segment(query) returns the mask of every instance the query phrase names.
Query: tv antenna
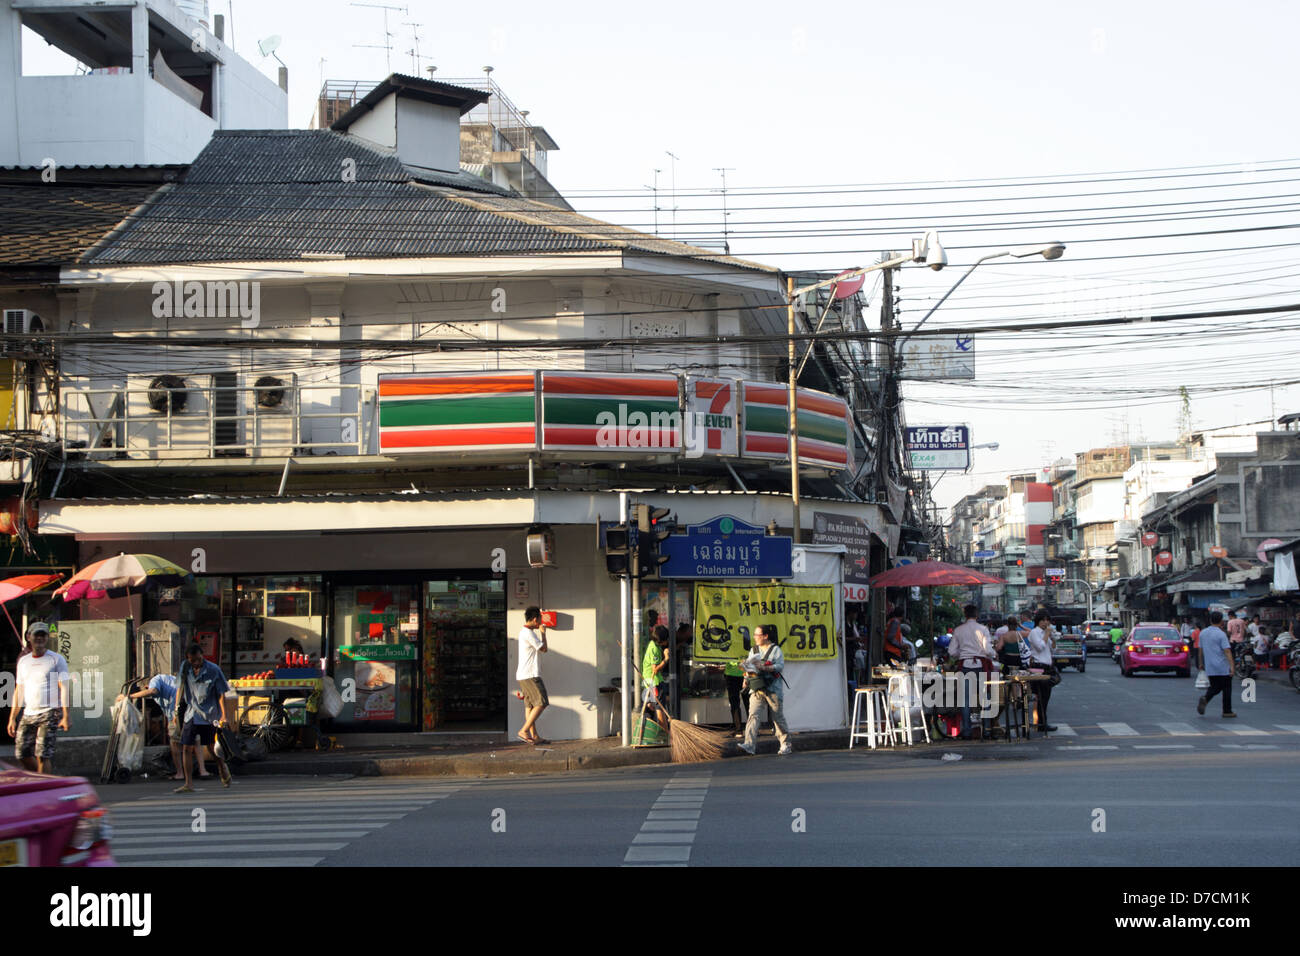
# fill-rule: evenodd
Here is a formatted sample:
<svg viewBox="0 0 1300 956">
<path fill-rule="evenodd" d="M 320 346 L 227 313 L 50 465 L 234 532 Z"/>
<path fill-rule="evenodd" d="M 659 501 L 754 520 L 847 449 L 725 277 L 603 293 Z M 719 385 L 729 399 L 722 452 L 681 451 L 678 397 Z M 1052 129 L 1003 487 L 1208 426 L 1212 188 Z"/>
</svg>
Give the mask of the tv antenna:
<svg viewBox="0 0 1300 956">
<path fill-rule="evenodd" d="M 412 57 L 412 68 L 411 75 L 418 77 L 421 69 L 420 62 L 423 58 L 419 52 L 419 46 L 420 38 L 417 30 L 423 25 L 421 23 L 408 21 L 401 24 L 411 27 L 413 36 L 413 48 L 405 52 Z"/>
<path fill-rule="evenodd" d="M 389 11 L 398 11 L 405 15 L 410 15 L 407 7 L 370 3 L 353 2 L 349 5 L 356 7 L 362 7 L 379 9 L 383 11 L 384 23 L 384 37 L 385 41 L 383 45 L 371 45 L 353 44 L 354 48 L 384 49 L 386 53 L 386 71 L 391 74 L 391 56 L 394 34 L 389 31 L 388 15 Z"/>
<path fill-rule="evenodd" d="M 669 151 L 665 150 L 666 155 L 670 157 L 672 161 L 671 166 L 671 177 L 670 184 L 672 207 L 671 206 L 673 227 L 672 230 L 672 237 L 675 241 L 677 237 L 676 231 L 677 225 L 676 218 L 677 208 L 675 196 L 675 164 L 679 157 Z"/>
<path fill-rule="evenodd" d="M 662 171 L 659 167 L 653 170 L 654 176 L 653 185 L 643 187 L 652 191 L 653 199 L 654 227 L 654 234 L 657 238 L 659 228 L 658 219 L 658 215 L 660 208 L 658 204 L 658 179 L 659 175 Z"/>
<path fill-rule="evenodd" d="M 721 190 L 722 202 L 722 216 L 723 236 L 724 254 L 730 256 L 729 242 L 727 200 L 726 172 L 731 171 L 735 171 L 734 168 L 725 167 L 713 169 L 720 173 L 722 182 Z"/>
</svg>

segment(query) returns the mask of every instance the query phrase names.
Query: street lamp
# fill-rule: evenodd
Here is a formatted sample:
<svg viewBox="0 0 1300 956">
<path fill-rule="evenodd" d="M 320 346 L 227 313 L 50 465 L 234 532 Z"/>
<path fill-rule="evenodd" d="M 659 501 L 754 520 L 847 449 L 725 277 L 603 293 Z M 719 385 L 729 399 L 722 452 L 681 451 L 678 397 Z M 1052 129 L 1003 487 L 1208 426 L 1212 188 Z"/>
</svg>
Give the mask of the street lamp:
<svg viewBox="0 0 1300 956">
<path fill-rule="evenodd" d="M 1053 242 L 1044 246 L 1020 250 L 1004 250 L 987 255 L 975 261 L 901 341 L 898 346 L 899 350 L 940 307 L 946 300 L 979 265 L 992 259 L 1008 256 L 1019 258 L 1026 258 L 1036 255 L 1041 255 L 1048 260 L 1060 259 L 1066 247 L 1063 243 Z"/>
<path fill-rule="evenodd" d="M 795 289 L 793 276 L 787 276 L 788 348 L 789 379 L 788 384 L 788 446 L 791 464 L 792 514 L 792 537 L 795 544 L 801 543 L 800 494 L 798 436 L 797 387 L 798 367 L 795 360 L 795 303 L 798 297 L 821 288 L 838 285 L 865 275 L 869 272 L 897 268 L 909 262 L 927 263 L 933 270 L 940 271 L 948 262 L 936 231 L 932 230 L 912 242 L 912 253 L 884 260 L 870 266 L 844 272 L 834 277 Z"/>
</svg>

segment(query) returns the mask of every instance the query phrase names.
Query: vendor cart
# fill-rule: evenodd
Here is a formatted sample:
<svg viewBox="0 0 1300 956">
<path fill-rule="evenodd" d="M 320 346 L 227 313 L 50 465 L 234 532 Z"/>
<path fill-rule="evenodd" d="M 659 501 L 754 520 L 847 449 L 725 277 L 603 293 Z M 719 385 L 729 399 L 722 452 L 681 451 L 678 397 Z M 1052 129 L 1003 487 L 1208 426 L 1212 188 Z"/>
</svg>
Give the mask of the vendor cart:
<svg viewBox="0 0 1300 956">
<path fill-rule="evenodd" d="M 279 670 L 274 678 L 251 678 L 230 680 L 229 684 L 239 697 L 236 716 L 242 733 L 261 740 L 269 753 L 285 749 L 305 730 L 304 739 L 313 739 L 318 749 L 328 749 L 331 740 L 319 731 L 319 702 L 323 684 L 319 671 L 308 671 L 316 676 L 280 676 L 285 671 Z"/>
</svg>

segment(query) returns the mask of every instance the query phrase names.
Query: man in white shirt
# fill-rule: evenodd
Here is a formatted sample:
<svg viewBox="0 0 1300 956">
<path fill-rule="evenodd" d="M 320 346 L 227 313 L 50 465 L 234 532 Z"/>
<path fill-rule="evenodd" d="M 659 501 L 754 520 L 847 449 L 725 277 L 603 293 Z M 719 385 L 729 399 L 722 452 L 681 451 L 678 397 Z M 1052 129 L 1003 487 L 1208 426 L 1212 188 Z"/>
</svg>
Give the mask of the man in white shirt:
<svg viewBox="0 0 1300 956">
<path fill-rule="evenodd" d="M 518 735 L 519 739 L 534 746 L 551 742 L 540 736 L 536 728 L 536 721 L 549 702 L 545 686 L 540 677 L 538 654 L 547 652 L 546 629 L 541 623 L 541 609 L 532 605 L 525 610 L 525 625 L 518 634 L 519 654 L 516 676 L 526 708 L 526 720 Z"/>
<path fill-rule="evenodd" d="M 991 638 L 987 628 L 977 621 L 978 608 L 972 604 L 964 607 L 966 621 L 954 629 L 949 646 L 949 657 L 960 669 L 963 677 L 962 686 L 959 690 L 961 702 L 961 722 L 960 733 L 962 739 L 970 739 L 972 730 L 970 716 L 971 690 L 980 679 L 967 676 L 975 674 L 986 675 L 991 672 L 994 657 Z"/>
<path fill-rule="evenodd" d="M 32 651 L 18 660 L 16 693 L 7 728 L 9 734 L 15 738 L 15 755 L 29 771 L 52 774 L 56 735 L 58 730 L 67 731 L 69 727 L 68 687 L 69 673 L 66 658 L 48 649 L 50 630 L 45 622 L 36 622 L 28 627 L 27 636 Z M 15 720 L 21 709 L 21 720 Z"/>
</svg>

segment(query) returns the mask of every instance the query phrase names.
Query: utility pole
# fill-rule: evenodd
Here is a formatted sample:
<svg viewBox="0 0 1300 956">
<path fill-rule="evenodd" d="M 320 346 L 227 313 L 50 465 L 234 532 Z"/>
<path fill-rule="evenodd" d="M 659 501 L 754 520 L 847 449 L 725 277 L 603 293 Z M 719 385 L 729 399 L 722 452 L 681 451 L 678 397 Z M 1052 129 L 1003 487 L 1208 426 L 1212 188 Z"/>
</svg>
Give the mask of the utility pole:
<svg viewBox="0 0 1300 956">
<path fill-rule="evenodd" d="M 787 276 L 788 342 L 789 383 L 788 390 L 788 415 L 789 421 L 788 444 L 792 473 L 792 540 L 795 545 L 801 544 L 801 536 L 798 415 L 797 400 L 797 370 L 795 347 L 795 300 L 794 293 L 795 285 L 793 276 Z"/>
</svg>

